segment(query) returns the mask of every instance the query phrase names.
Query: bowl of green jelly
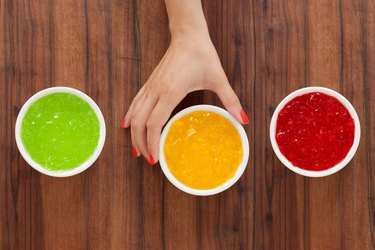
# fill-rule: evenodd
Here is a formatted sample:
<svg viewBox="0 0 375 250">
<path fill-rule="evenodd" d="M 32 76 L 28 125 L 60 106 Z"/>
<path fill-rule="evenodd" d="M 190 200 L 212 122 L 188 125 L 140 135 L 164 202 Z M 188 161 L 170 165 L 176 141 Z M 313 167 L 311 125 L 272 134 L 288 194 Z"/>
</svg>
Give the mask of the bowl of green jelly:
<svg viewBox="0 0 375 250">
<path fill-rule="evenodd" d="M 96 103 L 86 94 L 76 89 L 67 87 L 51 87 L 36 93 L 24 104 L 19 113 L 16 122 L 15 131 L 15 135 L 17 146 L 22 156 L 29 165 L 39 172 L 50 176 L 59 177 L 73 176 L 82 172 L 92 165 L 98 158 L 104 146 L 106 132 L 105 121 L 101 111 Z"/>
</svg>

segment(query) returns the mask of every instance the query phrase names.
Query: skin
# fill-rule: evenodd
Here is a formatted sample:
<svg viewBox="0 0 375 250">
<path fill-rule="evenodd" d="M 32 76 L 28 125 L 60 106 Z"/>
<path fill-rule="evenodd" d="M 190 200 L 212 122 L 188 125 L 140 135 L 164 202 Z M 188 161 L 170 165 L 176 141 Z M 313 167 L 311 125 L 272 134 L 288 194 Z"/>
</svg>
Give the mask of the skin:
<svg viewBox="0 0 375 250">
<path fill-rule="evenodd" d="M 136 157 L 143 155 L 149 164 L 153 165 L 158 161 L 159 141 L 162 128 L 169 118 L 173 110 L 189 92 L 204 89 L 214 91 L 218 96 L 227 110 L 240 122 L 244 124 L 248 123 L 247 117 L 243 110 L 239 100 L 229 83 L 221 64 L 215 48 L 210 38 L 200 0 L 165 0 L 169 19 L 169 24 L 171 35 L 171 43 L 163 58 L 133 100 L 122 123 L 123 128 L 131 128 L 131 137 L 133 148 L 133 152 Z"/>
</svg>

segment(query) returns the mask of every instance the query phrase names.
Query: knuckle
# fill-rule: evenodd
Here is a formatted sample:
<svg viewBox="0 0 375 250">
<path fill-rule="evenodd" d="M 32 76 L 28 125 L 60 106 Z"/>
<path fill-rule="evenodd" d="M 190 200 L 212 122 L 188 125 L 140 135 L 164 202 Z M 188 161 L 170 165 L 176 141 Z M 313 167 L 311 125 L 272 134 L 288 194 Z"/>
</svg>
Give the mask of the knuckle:
<svg viewBox="0 0 375 250">
<path fill-rule="evenodd" d="M 147 121 L 146 127 L 149 129 L 155 129 L 159 127 L 160 125 L 159 121 L 155 119 L 151 118 Z"/>
<path fill-rule="evenodd" d="M 139 99 L 140 98 L 140 94 L 138 93 L 134 98 L 132 104 L 135 105 Z"/>
<path fill-rule="evenodd" d="M 132 116 L 131 119 L 131 126 L 134 128 L 139 128 L 143 125 L 142 124 L 138 117 L 136 116 Z"/>
<path fill-rule="evenodd" d="M 161 91 L 160 89 L 162 95 L 168 95 L 173 94 L 177 91 L 176 90 L 173 86 L 170 85 L 172 84 L 164 84 L 164 85 L 161 89 Z"/>
<path fill-rule="evenodd" d="M 142 89 L 143 87 L 145 92 L 149 90 L 150 86 L 150 82 L 151 81 L 147 80 L 142 87 Z"/>
<path fill-rule="evenodd" d="M 234 93 L 230 95 L 228 99 L 228 103 L 231 107 L 232 106 L 239 104 L 239 99 L 236 94 L 235 95 Z"/>
</svg>

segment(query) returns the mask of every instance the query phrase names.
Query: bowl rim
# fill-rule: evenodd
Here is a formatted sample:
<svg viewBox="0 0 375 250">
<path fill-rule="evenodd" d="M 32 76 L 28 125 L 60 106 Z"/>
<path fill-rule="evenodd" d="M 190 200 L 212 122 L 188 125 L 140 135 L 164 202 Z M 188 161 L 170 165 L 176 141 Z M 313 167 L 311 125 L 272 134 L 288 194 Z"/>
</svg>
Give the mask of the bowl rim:
<svg viewBox="0 0 375 250">
<path fill-rule="evenodd" d="M 324 87 L 314 86 L 302 88 L 292 92 L 281 101 L 273 113 L 270 125 L 270 140 L 274 151 L 276 155 L 283 164 L 288 168 L 294 172 L 301 175 L 309 177 L 322 177 L 327 176 L 333 174 L 337 172 L 346 166 L 354 156 L 357 150 L 360 140 L 360 124 L 358 116 L 354 108 L 350 102 L 341 94 L 331 89 Z M 354 139 L 353 143 L 350 149 L 345 158 L 334 166 L 328 169 L 320 171 L 316 171 L 306 170 L 295 166 L 281 153 L 276 141 L 275 135 L 276 129 L 276 124 L 279 113 L 286 104 L 293 99 L 298 96 L 310 93 L 312 92 L 319 92 L 336 98 L 349 112 L 354 121 L 355 128 Z"/>
<path fill-rule="evenodd" d="M 245 131 L 243 127 L 230 113 L 223 109 L 216 106 L 210 105 L 195 105 L 182 110 L 173 116 L 168 122 L 165 126 L 161 134 L 159 145 L 159 162 L 162 170 L 164 174 L 171 183 L 176 187 L 182 191 L 189 194 L 199 196 L 207 196 L 217 194 L 226 190 L 236 183 L 242 175 L 246 169 L 249 156 L 249 145 L 248 138 Z M 240 136 L 243 149 L 243 153 L 242 160 L 234 176 L 223 184 L 215 188 L 206 190 L 195 189 L 185 185 L 178 180 L 174 176 L 170 171 L 166 162 L 164 154 L 164 148 L 166 137 L 168 133 L 173 122 L 178 119 L 195 111 L 209 111 L 221 115 L 229 121 L 235 128 Z"/>
<path fill-rule="evenodd" d="M 101 111 L 97 104 L 87 95 L 81 91 L 70 87 L 58 86 L 44 89 L 36 93 L 28 99 L 21 109 L 17 117 L 15 127 L 15 137 L 17 146 L 22 156 L 29 165 L 33 168 L 39 172 L 49 176 L 58 177 L 65 177 L 72 176 L 78 174 L 82 172 L 91 166 L 96 160 L 99 156 L 104 146 L 106 134 L 106 130 L 105 121 Z M 62 171 L 52 171 L 44 168 L 38 163 L 33 160 L 24 145 L 20 135 L 21 131 L 22 122 L 31 104 L 43 97 L 55 93 L 68 93 L 77 96 L 87 102 L 94 111 L 99 121 L 100 127 L 100 133 L 97 147 L 91 157 L 83 163 L 73 169 Z"/>
</svg>

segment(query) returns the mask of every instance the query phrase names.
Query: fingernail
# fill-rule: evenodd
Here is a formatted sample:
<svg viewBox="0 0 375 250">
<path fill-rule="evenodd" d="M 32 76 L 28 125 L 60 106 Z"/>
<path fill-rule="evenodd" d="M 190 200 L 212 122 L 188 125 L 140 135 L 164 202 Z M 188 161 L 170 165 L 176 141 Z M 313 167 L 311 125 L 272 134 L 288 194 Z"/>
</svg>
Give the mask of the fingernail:
<svg viewBox="0 0 375 250">
<path fill-rule="evenodd" d="M 245 110 L 241 110 L 240 114 L 244 124 L 248 124 L 249 122 L 249 121 L 248 117 L 244 111 Z"/>
<path fill-rule="evenodd" d="M 150 165 L 154 165 L 155 163 L 155 161 L 152 155 L 150 153 L 150 157 L 149 161 Z"/>
<path fill-rule="evenodd" d="M 147 160 L 148 165 L 152 165 L 151 161 L 146 157 L 145 158 L 146 162 Z"/>
<path fill-rule="evenodd" d="M 138 155 L 138 154 L 135 148 L 132 146 L 132 150 L 133 154 L 137 159 Z"/>
<path fill-rule="evenodd" d="M 125 128 L 126 124 L 126 120 L 124 119 L 123 118 L 121 125 L 122 128 Z"/>
</svg>

